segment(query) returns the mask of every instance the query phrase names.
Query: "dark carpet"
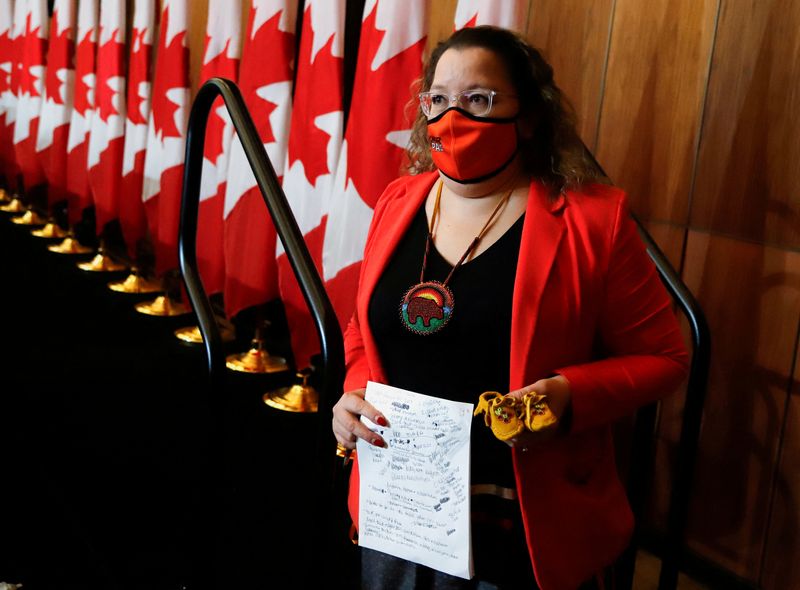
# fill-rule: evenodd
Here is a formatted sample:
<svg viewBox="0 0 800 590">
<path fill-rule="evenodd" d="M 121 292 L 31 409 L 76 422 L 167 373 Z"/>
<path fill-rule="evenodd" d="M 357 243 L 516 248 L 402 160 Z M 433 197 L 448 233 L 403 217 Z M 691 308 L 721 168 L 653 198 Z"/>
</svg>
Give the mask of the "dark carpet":
<svg viewBox="0 0 800 590">
<path fill-rule="evenodd" d="M 47 241 L 30 237 L 28 229 L 11 224 L 8 214 L 0 214 L 0 305 L 3 321 L 0 373 L 0 581 L 23 583 L 25 590 L 86 588 L 123 589 L 348 587 L 350 571 L 343 563 L 323 571 L 317 541 L 321 533 L 316 505 L 325 500 L 311 467 L 319 417 L 280 412 L 262 404 L 262 392 L 291 382 L 291 374 L 257 376 L 229 374 L 223 392 L 209 392 L 203 349 L 182 344 L 171 335 L 174 328 L 193 323 L 192 316 L 170 319 L 145 317 L 133 311 L 133 304 L 147 297 L 112 293 L 105 284 L 124 275 L 91 275 L 75 268 L 76 259 L 47 252 Z M 270 351 L 288 355 L 286 334 L 273 329 Z M 230 347 L 245 349 L 246 337 Z"/>
</svg>

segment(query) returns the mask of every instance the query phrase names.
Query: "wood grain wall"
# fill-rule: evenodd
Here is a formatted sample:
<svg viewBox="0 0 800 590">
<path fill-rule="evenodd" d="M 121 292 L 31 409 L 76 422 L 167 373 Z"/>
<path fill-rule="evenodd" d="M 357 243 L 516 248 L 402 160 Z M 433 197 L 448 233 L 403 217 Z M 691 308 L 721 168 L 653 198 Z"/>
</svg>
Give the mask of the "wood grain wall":
<svg viewBox="0 0 800 590">
<path fill-rule="evenodd" d="M 629 193 L 632 205 L 706 310 L 713 334 L 713 357 L 689 530 L 689 546 L 703 557 L 768 590 L 800 587 L 800 414 L 800 350 L 800 127 L 797 123 L 800 102 L 800 2 L 789 0 L 527 0 L 529 19 L 523 34 L 543 51 L 555 69 L 557 81 L 576 108 L 581 135 L 614 181 Z M 682 401 L 680 393 L 666 402 L 661 414 L 656 499 L 651 511 L 655 523 L 663 519 L 664 492 L 680 426 Z M 452 31 L 456 0 L 431 0 L 429 47 Z M 208 0 L 191 0 L 192 80 L 198 78 Z"/>
</svg>

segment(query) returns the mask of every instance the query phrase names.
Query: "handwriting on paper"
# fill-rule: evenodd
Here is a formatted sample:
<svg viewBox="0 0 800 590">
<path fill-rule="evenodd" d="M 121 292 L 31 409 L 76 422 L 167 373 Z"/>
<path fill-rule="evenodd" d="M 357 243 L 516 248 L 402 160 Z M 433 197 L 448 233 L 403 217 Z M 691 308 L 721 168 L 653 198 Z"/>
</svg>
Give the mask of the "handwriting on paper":
<svg viewBox="0 0 800 590">
<path fill-rule="evenodd" d="M 469 452 L 472 405 L 424 395 L 370 382 L 367 388 L 366 399 L 385 415 L 389 423 L 388 427 L 377 426 L 366 420 L 366 424 L 386 441 L 386 448 L 378 448 L 361 441 L 358 445 L 360 483 L 359 544 L 465 578 L 472 576 L 469 521 Z"/>
</svg>

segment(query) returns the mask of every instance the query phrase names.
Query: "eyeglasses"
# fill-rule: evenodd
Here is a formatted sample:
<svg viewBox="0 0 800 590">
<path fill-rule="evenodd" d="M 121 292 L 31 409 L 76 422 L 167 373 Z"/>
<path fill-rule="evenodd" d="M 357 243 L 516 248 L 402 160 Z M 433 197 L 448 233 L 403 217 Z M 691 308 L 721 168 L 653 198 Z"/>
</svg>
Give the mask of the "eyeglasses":
<svg viewBox="0 0 800 590">
<path fill-rule="evenodd" d="M 439 92 L 423 92 L 418 95 L 422 112 L 428 117 L 436 117 L 454 104 L 460 108 L 475 116 L 487 116 L 492 109 L 494 96 L 501 96 L 516 97 L 516 95 L 504 93 L 499 93 L 493 90 L 477 88 L 463 91 L 452 95 Z"/>
</svg>

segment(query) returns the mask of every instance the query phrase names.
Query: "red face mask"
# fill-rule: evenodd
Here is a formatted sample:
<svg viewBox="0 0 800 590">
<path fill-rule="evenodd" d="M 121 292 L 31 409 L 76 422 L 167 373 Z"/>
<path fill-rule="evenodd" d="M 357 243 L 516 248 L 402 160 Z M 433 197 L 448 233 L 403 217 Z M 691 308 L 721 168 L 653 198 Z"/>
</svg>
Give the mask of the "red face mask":
<svg viewBox="0 0 800 590">
<path fill-rule="evenodd" d="M 452 107 L 427 122 L 432 159 L 437 168 L 447 177 L 460 183 L 476 183 L 497 175 L 509 165 L 516 155 L 517 147 L 517 132 L 514 118 L 497 118 L 477 117 L 457 107 Z"/>
</svg>

